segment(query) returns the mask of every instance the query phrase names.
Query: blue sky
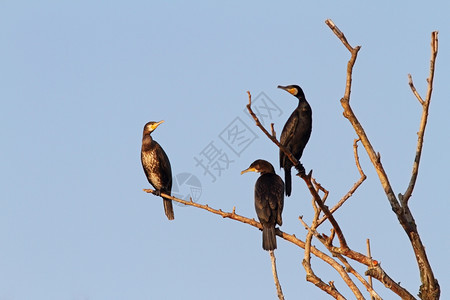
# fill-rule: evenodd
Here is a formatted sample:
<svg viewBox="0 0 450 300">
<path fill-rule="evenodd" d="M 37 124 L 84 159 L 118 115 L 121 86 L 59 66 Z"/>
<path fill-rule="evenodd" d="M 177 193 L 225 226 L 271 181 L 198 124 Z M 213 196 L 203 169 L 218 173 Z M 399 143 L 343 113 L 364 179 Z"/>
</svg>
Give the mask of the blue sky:
<svg viewBox="0 0 450 300">
<path fill-rule="evenodd" d="M 261 249 L 261 233 L 254 228 L 189 207 L 175 206 L 175 221 L 169 223 L 164 215 L 161 199 L 141 192 L 149 186 L 142 170 L 139 155 L 143 125 L 149 121 L 166 120 L 153 134 L 170 158 L 174 175 L 188 173 L 202 184 L 199 201 L 230 212 L 235 205 L 237 213 L 254 218 L 253 187 L 257 174 L 238 175 L 255 159 L 263 158 L 278 166 L 278 150 L 254 125 L 245 113 L 246 90 L 279 108 L 271 119 L 278 133 L 296 105 L 295 99 L 275 86 L 291 84 L 301 85 L 313 110 L 313 133 L 301 161 L 330 192 L 329 205 L 340 199 L 359 177 L 353 159 L 352 145 L 355 134 L 347 120 L 343 118 L 339 100 L 344 93 L 346 65 L 350 54 L 323 22 L 330 17 L 354 46 L 362 45 L 355 68 L 351 102 L 387 172 L 396 194 L 407 190 L 414 155 L 421 108 L 408 87 L 407 73 L 411 73 L 419 92 L 424 96 L 429 68 L 431 30 L 439 30 L 439 47 L 434 90 L 418 182 L 410 203 L 435 273 L 441 284 L 443 299 L 448 297 L 449 264 L 447 231 L 448 197 L 443 187 L 447 186 L 450 159 L 444 150 L 450 147 L 448 128 L 450 62 L 448 10 L 444 1 L 402 4 L 345 2 L 299 3 L 290 0 L 282 4 L 249 2 L 201 3 L 174 1 L 170 3 L 77 1 L 1 1 L 0 6 L 0 96 L 2 100 L 0 123 L 2 142 L 0 161 L 0 299 L 275 299 L 275 292 L 268 253 Z M 336 215 L 351 247 L 364 253 L 366 237 L 372 240 L 372 254 L 392 277 L 416 295 L 420 282 L 413 252 L 391 209 L 367 157 L 360 148 L 361 163 L 369 179 Z M 306 280 L 301 263 L 303 251 L 280 239 L 277 254 L 278 272 L 286 299 L 330 299 Z M 286 199 L 282 230 L 304 239 L 306 233 L 297 218 L 302 214 L 307 222 L 312 218 L 311 198 L 303 182 L 294 179 L 292 196 Z M 212 144 L 229 163 L 213 180 L 195 161 Z M 234 122 L 245 124 L 256 139 L 235 153 L 222 135 Z M 313 257 L 313 270 L 325 281 L 335 280 L 337 288 L 349 297 L 353 297 L 334 271 Z M 396 298 L 378 283 L 374 286 L 385 299 Z M 327 234 L 331 226 L 325 223 L 319 229 Z M 186 184 L 179 193 L 188 194 Z"/>
</svg>

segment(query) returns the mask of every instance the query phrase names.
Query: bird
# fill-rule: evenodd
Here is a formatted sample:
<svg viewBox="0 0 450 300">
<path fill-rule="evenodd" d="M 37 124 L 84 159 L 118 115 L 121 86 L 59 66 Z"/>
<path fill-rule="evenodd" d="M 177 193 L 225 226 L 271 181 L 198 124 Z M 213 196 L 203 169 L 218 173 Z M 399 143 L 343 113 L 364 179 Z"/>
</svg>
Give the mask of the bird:
<svg viewBox="0 0 450 300">
<path fill-rule="evenodd" d="M 277 175 L 272 164 L 265 160 L 259 159 L 252 163 L 249 167 L 241 172 L 241 175 L 247 172 L 259 172 L 260 175 L 255 184 L 254 193 L 255 209 L 259 220 L 263 228 L 262 244 L 262 248 L 268 251 L 275 250 L 277 247 L 275 228 L 276 224 L 282 226 L 282 213 L 284 202 L 284 183 L 280 176 Z"/>
<path fill-rule="evenodd" d="M 304 149 L 309 140 L 312 129 L 312 111 L 310 106 L 305 97 L 303 90 L 298 85 L 280 86 L 277 87 L 284 90 L 295 96 L 298 100 L 298 105 L 285 124 L 280 137 L 280 143 L 289 150 L 292 154 L 299 162 L 298 172 L 305 172 L 303 165 L 300 162 Z M 285 190 L 286 196 L 290 196 L 292 187 L 291 170 L 293 164 L 280 148 L 280 168 L 284 168 L 285 176 Z"/>
<path fill-rule="evenodd" d="M 171 196 L 172 182 L 172 173 L 169 158 L 163 149 L 156 141 L 152 139 L 151 134 L 158 126 L 164 122 L 164 120 L 157 122 L 149 122 L 145 124 L 143 131 L 141 154 L 141 160 L 144 171 L 148 181 L 155 189 L 154 195 L 161 196 L 161 192 Z M 169 220 L 174 220 L 174 215 L 172 201 L 168 199 L 163 198 L 163 202 L 165 214 Z"/>
</svg>

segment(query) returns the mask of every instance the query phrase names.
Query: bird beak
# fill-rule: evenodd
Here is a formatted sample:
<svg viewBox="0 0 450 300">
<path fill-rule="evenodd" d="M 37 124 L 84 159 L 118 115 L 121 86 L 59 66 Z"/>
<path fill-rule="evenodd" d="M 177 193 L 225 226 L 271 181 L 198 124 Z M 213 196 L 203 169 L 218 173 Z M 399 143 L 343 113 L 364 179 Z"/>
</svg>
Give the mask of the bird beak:
<svg viewBox="0 0 450 300">
<path fill-rule="evenodd" d="M 156 123 L 152 125 L 152 130 L 156 129 L 158 126 L 164 122 L 164 120 L 160 120 L 162 121 Z"/>
<path fill-rule="evenodd" d="M 249 167 L 249 168 L 242 171 L 241 170 L 241 175 L 248 172 L 257 172 L 257 170 L 253 167 Z"/>
<path fill-rule="evenodd" d="M 277 87 L 286 91 L 295 96 L 295 94 L 296 96 L 298 92 L 296 88 L 289 88 L 289 86 L 282 86 L 280 85 Z"/>
</svg>

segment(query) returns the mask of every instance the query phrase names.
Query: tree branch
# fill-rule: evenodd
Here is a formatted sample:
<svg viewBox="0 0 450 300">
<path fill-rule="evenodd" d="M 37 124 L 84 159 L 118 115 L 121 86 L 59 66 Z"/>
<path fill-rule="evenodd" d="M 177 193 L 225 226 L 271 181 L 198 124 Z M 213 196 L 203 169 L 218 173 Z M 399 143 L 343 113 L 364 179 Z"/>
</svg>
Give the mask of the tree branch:
<svg viewBox="0 0 450 300">
<path fill-rule="evenodd" d="M 416 97 L 422 106 L 424 105 L 424 102 L 420 95 L 417 91 L 414 85 L 413 80 L 411 74 L 408 74 L 409 81 L 409 85 L 413 93 Z"/>
<path fill-rule="evenodd" d="M 306 280 L 312 283 L 336 299 L 345 299 L 336 289 L 333 284 L 327 284 L 320 279 L 314 272 L 312 269 L 310 260 L 311 256 L 311 243 L 314 231 L 317 226 L 317 220 L 320 214 L 321 210 L 317 207 L 314 197 L 311 202 L 315 212 L 313 219 L 311 227 L 314 230 L 308 230 L 306 238 L 304 257 L 302 264 L 306 272 Z M 346 281 L 352 283 L 350 278 L 346 275 L 348 274 L 341 273 L 341 277 Z M 326 200 L 327 195 L 328 197 L 328 192 L 326 192 L 322 201 Z M 320 184 L 315 183 L 317 189 L 321 188 Z M 304 220 L 300 217 L 300 221 L 307 227 L 309 227 L 302 221 Z M 352 287 L 357 289 L 354 283 Z M 341 265 L 339 269 L 342 269 Z"/>
<path fill-rule="evenodd" d="M 348 247 L 346 241 L 342 232 L 338 224 L 330 212 L 327 206 L 325 206 L 317 192 L 314 188 L 311 181 L 311 170 L 310 174 L 300 173 L 298 174 L 306 183 L 310 191 L 310 192 L 325 215 L 330 221 L 334 228 L 341 244 L 341 247 L 347 249 Z M 247 91 L 249 99 L 247 106 L 248 111 L 255 121 L 256 125 L 265 133 L 267 137 L 281 149 L 296 167 L 298 170 L 299 162 L 286 147 L 285 147 L 273 136 L 264 128 L 256 115 L 252 110 L 251 105 L 251 92 Z"/>
<path fill-rule="evenodd" d="M 398 295 L 404 300 L 415 300 L 416 298 L 412 295 L 405 289 L 403 288 L 386 274 L 379 264 L 377 265 L 369 268 L 365 273 L 366 276 L 371 276 L 371 277 L 379 279 L 379 281 L 385 285 L 385 287 L 391 290 Z"/>
<path fill-rule="evenodd" d="M 278 278 L 276 264 L 276 260 L 273 249 L 272 251 L 271 249 L 269 252 L 271 260 L 272 270 L 273 275 L 278 297 L 280 300 L 284 300 L 284 297 L 279 280 Z"/>
<path fill-rule="evenodd" d="M 349 120 L 362 143 L 379 177 L 381 183 L 394 212 L 400 212 L 401 208 L 397 200 L 381 162 L 380 155 L 375 152 L 362 126 L 359 122 L 350 105 L 350 100 L 352 77 L 353 67 L 355 63 L 360 46 L 352 47 L 347 41 L 344 35 L 331 20 L 324 21 L 343 43 L 346 48 L 350 51 L 351 57 L 347 66 L 347 75 L 346 86 L 344 96 L 340 101 L 344 109 L 344 116 Z"/>
<path fill-rule="evenodd" d="M 341 100 L 341 104 L 344 109 L 344 116 L 349 120 L 362 143 L 375 169 L 392 209 L 395 213 L 400 223 L 411 242 L 419 268 L 422 285 L 421 284 L 419 295 L 422 299 L 438 299 L 441 291 L 438 283 L 434 276 L 426 254 L 425 248 L 422 243 L 412 214 L 407 204 L 416 180 L 423 140 L 423 133 L 419 136 L 418 147 L 416 151 L 416 157 L 413 168 L 413 174 L 406 195 L 406 200 L 403 195 L 399 194 L 399 200 L 397 200 L 381 162 L 380 154 L 375 152 L 362 126 L 356 117 L 350 105 L 350 96 L 353 67 L 360 47 L 351 47 L 343 34 L 334 24 L 331 20 L 326 20 L 326 23 L 352 54 L 347 66 L 347 76 L 346 87 L 344 96 Z M 430 75 L 428 79 L 428 85 L 427 98 L 423 103 L 424 111 L 422 115 L 421 127 L 425 128 L 428 111 L 428 107 L 431 97 L 434 74 L 435 60 L 437 53 L 438 44 L 437 39 L 437 32 L 433 32 L 432 37 L 431 48 L 432 56 L 430 64 Z"/>
<path fill-rule="evenodd" d="M 366 240 L 367 256 L 371 259 L 372 259 L 370 245 L 370 240 L 368 239 Z M 371 276 L 368 276 L 368 280 L 370 287 L 373 287 L 372 278 Z M 372 299 L 373 300 L 375 300 L 373 296 Z"/>
<path fill-rule="evenodd" d="M 424 102 L 414 87 L 410 73 L 409 76 L 409 84 L 413 92 L 416 96 L 419 101 L 422 105 L 422 114 L 421 118 L 415 157 L 412 170 L 412 174 L 409 185 L 405 193 L 402 198 L 405 203 L 407 203 L 411 196 L 416 182 L 423 145 L 424 136 L 428 117 L 428 113 L 433 87 L 434 74 L 435 66 L 435 61 L 437 56 L 438 48 L 438 32 L 434 31 L 436 32 L 432 32 L 431 41 L 431 49 L 430 70 L 430 74 L 427 79 L 428 85 L 427 96 Z"/>
<path fill-rule="evenodd" d="M 262 225 L 254 219 L 250 219 L 246 217 L 236 214 L 234 207 L 232 212 L 225 212 L 220 209 L 215 209 L 205 205 L 194 202 L 192 200 L 188 201 L 174 197 L 165 193 L 161 193 L 162 197 L 190 206 L 196 207 L 221 216 L 224 218 L 229 218 L 252 226 L 262 230 Z M 346 282 L 351 280 L 343 267 L 332 258 L 315 247 L 311 245 L 310 252 L 328 264 L 336 270 L 344 280 Z M 337 299 L 345 299 L 336 289 L 332 284 L 328 285 L 317 278 L 311 276 L 306 279 L 315 284 Z M 292 243 L 305 250 L 305 242 L 299 239 L 293 234 L 288 234 L 282 231 L 278 228 L 276 228 L 276 234 L 283 239 Z M 155 191 L 152 189 L 143 189 L 144 192 L 153 194 Z"/>
<path fill-rule="evenodd" d="M 357 151 L 358 146 L 357 144 L 360 140 L 359 138 L 354 140 L 353 146 L 354 154 L 356 165 L 361 176 L 360 178 L 347 193 L 344 197 L 340 199 L 336 205 L 331 209 L 330 208 L 330 213 L 333 213 L 343 205 L 347 199 L 351 197 L 353 194 L 365 180 L 367 178 L 362 169 L 359 160 L 358 152 Z M 318 221 L 319 225 L 323 223 L 327 218 L 328 217 L 324 216 Z"/>
</svg>

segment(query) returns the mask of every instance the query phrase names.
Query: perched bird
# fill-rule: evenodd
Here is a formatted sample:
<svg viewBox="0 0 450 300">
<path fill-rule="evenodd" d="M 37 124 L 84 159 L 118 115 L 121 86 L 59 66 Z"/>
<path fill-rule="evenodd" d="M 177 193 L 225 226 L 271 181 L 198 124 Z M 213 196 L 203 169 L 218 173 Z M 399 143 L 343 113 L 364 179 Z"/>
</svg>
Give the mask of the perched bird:
<svg viewBox="0 0 450 300">
<path fill-rule="evenodd" d="M 251 171 L 260 173 L 260 177 L 256 181 L 254 194 L 255 208 L 258 218 L 263 228 L 262 246 L 264 250 L 273 250 L 277 248 L 275 229 L 276 224 L 282 226 L 282 213 L 284 202 L 284 183 L 280 176 L 276 174 L 272 164 L 264 160 L 258 159 L 251 164 L 248 169 L 242 171 L 240 175 Z"/>
<path fill-rule="evenodd" d="M 284 90 L 295 96 L 299 100 L 298 105 L 289 118 L 283 128 L 280 139 L 280 143 L 288 149 L 297 160 L 300 160 L 304 149 L 310 137 L 312 129 L 312 111 L 310 106 L 306 99 L 302 89 L 296 85 L 291 85 L 287 86 L 279 86 L 277 87 Z M 291 196 L 291 169 L 293 165 L 292 163 L 282 150 L 280 148 L 280 167 L 284 168 L 285 176 L 285 192 L 287 196 Z M 304 168 L 300 162 L 299 172 L 304 172 Z"/>
<path fill-rule="evenodd" d="M 156 141 L 152 139 L 151 134 L 158 126 L 165 121 L 161 121 L 159 122 L 149 122 L 144 126 L 141 153 L 141 161 L 146 176 L 149 182 L 155 189 L 155 195 L 160 196 L 162 192 L 171 196 L 172 180 L 172 175 L 171 166 L 168 157 L 163 149 Z M 166 215 L 169 220 L 174 220 L 174 215 L 172 201 L 163 198 L 164 209 Z"/>
</svg>

